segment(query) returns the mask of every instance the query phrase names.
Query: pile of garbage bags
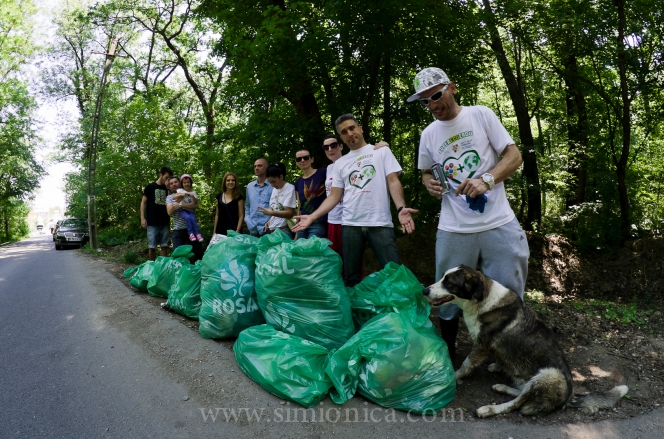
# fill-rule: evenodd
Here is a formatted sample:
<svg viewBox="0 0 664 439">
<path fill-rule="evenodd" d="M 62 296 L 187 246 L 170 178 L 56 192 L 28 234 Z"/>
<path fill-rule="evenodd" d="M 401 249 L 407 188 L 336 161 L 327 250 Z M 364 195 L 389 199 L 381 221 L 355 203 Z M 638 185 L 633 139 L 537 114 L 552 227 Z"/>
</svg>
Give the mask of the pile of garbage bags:
<svg viewBox="0 0 664 439">
<path fill-rule="evenodd" d="M 124 274 L 137 289 L 159 297 L 167 297 L 166 307 L 190 318 L 199 320 L 199 334 L 205 338 L 236 338 L 234 353 L 241 370 L 268 391 L 279 397 L 311 408 L 329 394 L 335 404 L 342 404 L 358 393 L 384 407 L 417 413 L 436 412 L 453 400 L 455 393 L 455 376 L 445 342 L 438 336 L 429 318 L 430 306 L 422 294 L 422 286 L 412 272 L 402 265 L 390 263 L 382 270 L 367 277 L 353 288 L 345 288 L 342 277 L 341 257 L 329 247 L 329 240 L 314 237 L 293 241 L 284 233 L 277 231 L 259 238 L 230 232 L 225 239 L 219 239 L 209 246 L 202 260 L 193 265 L 189 263 L 190 246 L 179 246 L 171 257 L 158 259 L 127 270 Z"/>
</svg>

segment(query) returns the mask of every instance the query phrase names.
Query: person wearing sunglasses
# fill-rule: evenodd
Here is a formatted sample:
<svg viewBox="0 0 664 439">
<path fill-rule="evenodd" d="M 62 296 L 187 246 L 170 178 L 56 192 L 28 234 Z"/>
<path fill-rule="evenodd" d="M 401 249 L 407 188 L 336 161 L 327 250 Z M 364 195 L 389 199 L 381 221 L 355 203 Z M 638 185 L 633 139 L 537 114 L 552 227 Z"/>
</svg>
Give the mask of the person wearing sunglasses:
<svg viewBox="0 0 664 439">
<path fill-rule="evenodd" d="M 326 169 L 324 168 L 315 169 L 313 166 L 314 158 L 309 150 L 302 149 L 296 152 L 295 160 L 297 165 L 302 171 L 302 176 L 298 177 L 294 185 L 296 190 L 297 199 L 300 213 L 308 215 L 314 212 L 322 204 L 326 197 L 325 187 Z M 327 234 L 327 215 L 323 215 L 315 222 L 305 229 L 298 232 L 297 239 L 307 238 L 314 236 L 325 238 Z"/>
<path fill-rule="evenodd" d="M 509 134 L 493 111 L 485 106 L 459 106 L 455 100 L 456 86 L 442 69 L 430 67 L 418 72 L 414 80 L 415 94 L 408 98 L 408 102 L 418 101 L 436 119 L 422 131 L 417 165 L 422 171 L 422 182 L 432 196 L 441 199 L 441 210 L 436 239 L 436 280 L 440 280 L 446 271 L 461 264 L 479 268 L 482 272 L 523 297 L 528 270 L 529 247 L 526 237 L 508 202 L 503 181 L 516 172 L 522 162 L 521 154 Z M 439 308 L 442 338 L 447 342 L 450 355 L 454 356 L 460 309 L 455 305 L 447 304 Z M 433 177 L 432 168 L 436 164 L 441 165 L 443 176 L 448 184 L 450 192 L 444 196 L 440 182 Z"/>
<path fill-rule="evenodd" d="M 296 217 L 299 221 L 292 231 L 299 232 L 333 209 L 343 197 L 342 234 L 342 257 L 344 264 L 344 282 L 349 288 L 360 282 L 364 251 L 368 242 L 382 268 L 389 262 L 400 263 L 396 243 L 390 205 L 390 196 L 397 207 L 398 217 L 404 233 L 412 233 L 416 229 L 412 217 L 418 210 L 406 207 L 402 187 L 398 177 L 401 171 L 401 167 L 389 148 L 374 150 L 374 146 L 365 141 L 362 129 L 354 115 L 350 114 L 341 115 L 335 122 L 335 129 L 351 151 L 335 162 L 331 193 L 316 211 L 309 215 L 303 215 Z"/>
</svg>

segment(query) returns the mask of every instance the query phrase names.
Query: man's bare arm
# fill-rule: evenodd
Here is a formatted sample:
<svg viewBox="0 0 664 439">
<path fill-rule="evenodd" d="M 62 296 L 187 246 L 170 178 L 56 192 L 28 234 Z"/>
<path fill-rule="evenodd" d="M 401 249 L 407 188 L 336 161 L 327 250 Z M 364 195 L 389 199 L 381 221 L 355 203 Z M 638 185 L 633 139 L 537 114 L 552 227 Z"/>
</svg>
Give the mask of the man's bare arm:
<svg viewBox="0 0 664 439">
<path fill-rule="evenodd" d="M 411 208 L 405 207 L 405 200 L 403 188 L 396 172 L 393 173 L 387 175 L 387 179 L 388 187 L 393 201 L 397 209 L 404 207 L 398 214 L 398 218 L 404 233 L 410 233 L 414 232 L 415 228 L 414 222 L 411 215 L 419 212 L 419 211 Z"/>
</svg>

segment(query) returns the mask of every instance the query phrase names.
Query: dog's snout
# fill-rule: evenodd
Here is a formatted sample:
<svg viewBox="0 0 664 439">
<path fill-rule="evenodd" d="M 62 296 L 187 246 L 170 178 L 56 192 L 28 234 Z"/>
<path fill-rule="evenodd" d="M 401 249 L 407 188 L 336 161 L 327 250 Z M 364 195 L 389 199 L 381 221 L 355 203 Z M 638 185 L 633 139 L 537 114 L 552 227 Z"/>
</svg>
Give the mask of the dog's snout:
<svg viewBox="0 0 664 439">
<path fill-rule="evenodd" d="M 430 294 L 430 287 L 428 287 L 424 289 L 422 293 L 423 295 L 428 297 Z"/>
</svg>

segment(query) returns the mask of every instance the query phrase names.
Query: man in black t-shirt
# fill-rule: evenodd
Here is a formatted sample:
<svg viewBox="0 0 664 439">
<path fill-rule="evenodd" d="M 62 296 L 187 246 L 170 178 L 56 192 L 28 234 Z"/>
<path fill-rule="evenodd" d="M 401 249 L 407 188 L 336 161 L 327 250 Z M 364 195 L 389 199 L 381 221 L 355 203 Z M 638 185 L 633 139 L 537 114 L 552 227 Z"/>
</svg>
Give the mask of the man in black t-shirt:
<svg viewBox="0 0 664 439">
<path fill-rule="evenodd" d="M 156 259 L 156 246 L 160 245 L 160 256 L 167 256 L 170 237 L 170 218 L 167 212 L 166 205 L 166 198 L 168 194 L 168 190 L 166 183 L 172 174 L 172 170 L 168 167 L 164 166 L 159 171 L 159 177 L 157 181 L 147 185 L 144 190 L 140 208 L 141 222 L 142 227 L 147 229 L 149 253 L 149 259 L 153 261 Z"/>
</svg>

